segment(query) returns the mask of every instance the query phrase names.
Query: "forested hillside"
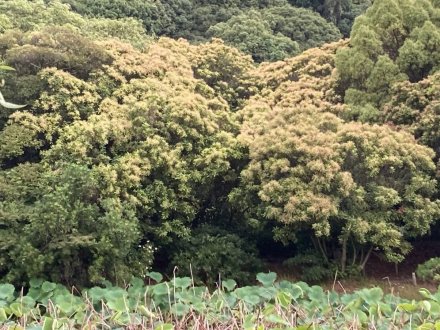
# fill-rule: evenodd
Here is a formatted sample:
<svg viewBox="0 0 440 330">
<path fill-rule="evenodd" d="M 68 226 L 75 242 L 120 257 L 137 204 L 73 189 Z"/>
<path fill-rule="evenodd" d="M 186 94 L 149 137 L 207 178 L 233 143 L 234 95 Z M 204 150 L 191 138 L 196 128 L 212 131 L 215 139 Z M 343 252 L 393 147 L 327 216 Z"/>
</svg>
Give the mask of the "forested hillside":
<svg viewBox="0 0 440 330">
<path fill-rule="evenodd" d="M 440 214 L 438 164 L 440 153 L 440 2 L 436 0 L 375 0 L 372 5 L 367 1 L 341 0 L 311 1 L 207 1 L 195 0 L 139 1 L 76 0 L 54 1 L 7 0 L 0 3 L 0 72 L 3 83 L 0 92 L 0 281 L 24 286 L 33 277 L 83 288 L 107 280 L 115 284 L 146 275 L 153 268 L 168 273 L 191 274 L 197 283 L 213 284 L 220 278 L 234 278 L 240 284 L 250 284 L 258 271 L 267 270 L 266 258 L 293 268 L 297 276 L 316 281 L 334 276 L 336 270 L 341 278 L 364 273 L 373 254 L 384 261 L 400 263 L 419 240 L 435 240 Z M 438 265 L 434 261 L 429 277 L 438 279 Z"/>
</svg>

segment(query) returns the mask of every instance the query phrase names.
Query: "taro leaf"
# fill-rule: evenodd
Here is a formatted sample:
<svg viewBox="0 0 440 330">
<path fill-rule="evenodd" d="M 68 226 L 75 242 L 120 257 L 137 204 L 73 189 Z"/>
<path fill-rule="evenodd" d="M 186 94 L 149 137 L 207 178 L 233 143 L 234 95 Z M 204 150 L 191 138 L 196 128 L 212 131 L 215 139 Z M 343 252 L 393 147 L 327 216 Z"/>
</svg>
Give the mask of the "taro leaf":
<svg viewBox="0 0 440 330">
<path fill-rule="evenodd" d="M 67 294 L 69 295 L 59 295 L 55 296 L 54 302 L 55 302 L 57 307 L 65 314 L 70 316 L 71 315 L 80 309 L 83 305 L 83 301 L 78 297 L 73 296 L 72 294 Z"/>
<path fill-rule="evenodd" d="M 339 296 L 337 292 L 333 291 L 332 291 L 327 294 L 327 296 L 328 302 L 332 305 L 339 304 Z"/>
<path fill-rule="evenodd" d="M 235 297 L 231 295 L 226 295 L 222 298 L 224 298 L 224 300 L 227 304 L 229 308 L 233 308 L 235 305 L 237 301 L 236 297 Z"/>
<path fill-rule="evenodd" d="M 192 303 L 192 308 L 197 312 L 201 314 L 202 313 L 204 313 L 206 309 L 206 305 L 201 301 L 202 302 L 197 302 L 193 304 Z"/>
<path fill-rule="evenodd" d="M 54 283 L 50 283 L 52 282 L 45 281 L 44 283 L 43 281 L 41 288 L 43 292 L 48 293 L 54 290 L 55 290 L 56 286 L 56 284 Z"/>
<path fill-rule="evenodd" d="M 256 316 L 252 314 L 250 314 L 245 317 L 243 322 L 243 326 L 245 330 L 250 329 L 255 329 Z"/>
<path fill-rule="evenodd" d="M 135 277 L 134 276 L 130 282 L 131 287 L 140 288 L 144 286 L 144 282 L 141 278 Z"/>
<path fill-rule="evenodd" d="M 257 279 L 263 286 L 268 287 L 273 285 L 277 277 L 276 273 L 272 272 L 268 272 L 270 273 L 258 273 L 257 275 Z"/>
<path fill-rule="evenodd" d="M 421 301 L 420 300 L 419 304 L 421 308 L 429 313 L 431 310 L 431 303 L 429 301 L 425 300 Z"/>
<path fill-rule="evenodd" d="M 436 316 L 434 317 L 437 319 L 439 319 L 440 317 L 440 304 L 436 302 L 432 301 L 430 302 L 431 304 L 430 315 Z"/>
<path fill-rule="evenodd" d="M 9 307 L 13 314 L 17 317 L 22 317 L 23 315 L 23 307 L 20 303 L 16 302 L 13 302 Z"/>
<path fill-rule="evenodd" d="M 154 296 L 165 295 L 169 294 L 169 288 L 167 284 L 168 283 L 162 283 L 155 285 L 152 287 L 153 291 Z"/>
<path fill-rule="evenodd" d="M 1 284 L 0 287 L 0 299 L 10 300 L 13 298 L 15 290 L 15 288 L 13 285 L 9 284 Z"/>
<path fill-rule="evenodd" d="M 201 298 L 205 296 L 205 295 L 208 291 L 207 287 L 197 287 L 193 288 L 190 288 L 192 289 L 188 291 L 194 295 L 194 296 L 201 297 Z"/>
<path fill-rule="evenodd" d="M 402 303 L 398 305 L 397 304 L 397 308 L 402 311 L 409 313 L 413 313 L 413 312 L 417 311 L 418 307 L 416 304 L 406 303 Z"/>
<path fill-rule="evenodd" d="M 155 281 L 155 282 L 160 283 L 163 279 L 163 278 L 162 274 L 161 274 L 157 272 L 149 272 L 145 275 L 147 276 Z"/>
<path fill-rule="evenodd" d="M 248 303 L 253 306 L 256 305 L 258 305 L 260 302 L 260 297 L 256 295 L 248 295 L 250 296 L 246 296 L 244 299 L 245 302 Z"/>
<path fill-rule="evenodd" d="M 381 288 L 375 287 L 377 288 L 365 289 L 361 290 L 357 292 L 358 296 L 362 298 L 368 305 L 371 305 L 378 304 L 381 300 L 383 296 L 383 292 Z"/>
<path fill-rule="evenodd" d="M 4 308 L 0 308 L 0 322 L 5 322 L 8 318 L 6 314 L 6 312 Z"/>
<path fill-rule="evenodd" d="M 359 320 L 362 323 L 364 323 L 368 321 L 368 317 L 366 313 L 360 310 L 355 310 L 348 312 L 344 312 L 343 315 L 345 316 L 346 320 L 347 321 L 351 321 L 355 319 Z"/>
<path fill-rule="evenodd" d="M 290 305 L 292 300 L 292 296 L 286 291 L 279 291 L 277 295 L 277 300 L 278 300 L 280 305 L 284 308 L 288 308 Z"/>
<path fill-rule="evenodd" d="M 39 288 L 35 288 L 31 287 L 28 292 L 27 295 L 28 296 L 36 300 L 39 300 L 40 296 L 42 293 L 41 289 Z"/>
<path fill-rule="evenodd" d="M 114 300 L 127 297 L 128 293 L 124 289 L 117 287 L 111 287 L 113 288 L 108 288 L 104 290 L 104 292 L 106 300 L 111 301 L 109 300 Z"/>
<path fill-rule="evenodd" d="M 173 330 L 174 328 L 172 324 L 167 323 L 165 324 L 161 324 L 156 326 L 154 330 Z"/>
<path fill-rule="evenodd" d="M 432 330 L 436 329 L 434 324 L 432 323 L 424 323 L 418 327 L 417 326 L 417 330 Z"/>
<path fill-rule="evenodd" d="M 21 303 L 22 305 L 28 308 L 33 308 L 35 306 L 36 302 L 32 297 L 28 296 L 24 296 L 17 299 L 17 302 Z"/>
<path fill-rule="evenodd" d="M 383 314 L 388 317 L 391 317 L 391 315 L 393 312 L 393 307 L 392 309 L 391 305 L 381 302 L 378 304 L 381 314 Z"/>
<path fill-rule="evenodd" d="M 308 330 L 315 329 L 315 326 L 312 324 L 308 324 L 310 325 L 302 325 L 295 328 L 293 329 L 298 330 Z"/>
<path fill-rule="evenodd" d="M 309 290 L 308 295 L 311 300 L 315 302 L 322 302 L 327 300 L 327 298 L 323 291 L 322 287 L 318 286 L 312 286 Z"/>
<path fill-rule="evenodd" d="M 32 278 L 29 282 L 31 288 L 40 288 L 43 282 L 43 280 L 41 279 L 36 278 Z"/>
<path fill-rule="evenodd" d="M 125 298 L 123 297 L 118 297 L 120 298 L 109 300 L 107 303 L 108 307 L 114 311 L 119 312 L 123 312 L 127 311 L 126 302 Z"/>
<path fill-rule="evenodd" d="M 271 300 L 275 298 L 277 294 L 278 290 L 274 287 L 268 287 L 260 288 L 262 287 L 257 287 L 256 290 L 256 292 L 258 295 L 266 300 Z"/>
<path fill-rule="evenodd" d="M 230 280 L 224 280 L 222 283 L 222 287 L 225 291 L 225 289 L 228 291 L 232 291 L 237 285 L 236 281 L 232 279 L 228 279 Z"/>
<path fill-rule="evenodd" d="M 350 304 L 355 301 L 357 301 L 358 297 L 356 295 L 352 294 L 343 294 L 345 295 L 341 295 L 341 300 L 342 304 L 346 306 Z"/>
<path fill-rule="evenodd" d="M 175 277 L 173 283 L 176 288 L 178 288 L 185 289 L 191 286 L 192 281 L 191 278 L 187 277 L 179 278 L 181 277 Z"/>
<path fill-rule="evenodd" d="M 99 303 L 105 296 L 105 289 L 98 287 L 94 287 L 86 291 L 86 294 L 88 298 L 92 300 L 93 303 Z"/>
<path fill-rule="evenodd" d="M 244 286 L 246 287 L 237 288 L 233 293 L 236 297 L 243 300 L 246 296 L 253 294 L 255 290 L 254 291 L 254 287 L 248 286 Z"/>
<path fill-rule="evenodd" d="M 43 326 L 42 330 L 54 330 L 56 327 L 56 322 L 53 318 L 49 317 L 45 317 L 44 319 Z"/>
<path fill-rule="evenodd" d="M 432 295 L 430 291 L 424 288 L 421 288 L 419 291 L 419 292 L 424 298 L 432 300 L 437 300 L 436 297 Z"/>
<path fill-rule="evenodd" d="M 181 317 L 189 313 L 190 308 L 188 305 L 181 303 L 177 303 L 173 305 L 172 306 L 172 311 L 179 317 Z"/>
<path fill-rule="evenodd" d="M 289 322 L 288 322 L 281 317 L 275 314 L 271 314 L 265 318 L 266 320 L 266 321 L 277 324 L 281 324 L 287 326 L 289 326 Z"/>
</svg>

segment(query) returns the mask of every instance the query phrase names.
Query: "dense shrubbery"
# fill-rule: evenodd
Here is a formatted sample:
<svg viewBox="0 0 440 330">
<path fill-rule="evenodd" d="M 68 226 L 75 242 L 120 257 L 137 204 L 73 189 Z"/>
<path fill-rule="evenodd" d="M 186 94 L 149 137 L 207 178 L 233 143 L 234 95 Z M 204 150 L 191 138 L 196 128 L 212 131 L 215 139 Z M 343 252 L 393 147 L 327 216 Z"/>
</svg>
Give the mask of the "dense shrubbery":
<svg viewBox="0 0 440 330">
<path fill-rule="evenodd" d="M 418 277 L 425 281 L 431 281 L 440 282 L 440 258 L 432 258 L 422 264 L 418 265 L 417 270 L 416 272 Z"/>
<path fill-rule="evenodd" d="M 178 267 L 178 273 L 194 277 L 196 281 L 212 285 L 219 282 L 223 278 L 227 279 L 232 278 L 243 284 L 252 282 L 255 273 L 263 268 L 260 260 L 256 257 L 257 251 L 250 241 L 236 235 L 227 231 L 212 227 L 202 226 L 196 230 L 191 234 L 191 238 L 187 241 L 178 242 L 171 260 L 171 265 Z"/>
<path fill-rule="evenodd" d="M 196 279 L 212 284 L 220 276 L 232 276 L 244 284 L 260 266 L 255 242 L 263 236 L 287 244 L 308 241 L 314 257 L 310 264 L 330 265 L 342 275 L 366 270 L 372 251 L 393 262 L 403 261 L 416 238 L 427 234 L 440 215 L 436 161 L 439 155 L 439 115 L 438 1 L 390 0 L 376 1 L 366 14 L 357 18 L 350 41 L 333 42 L 275 63 L 256 64 L 253 58 L 227 44 L 235 42 L 259 61 L 282 58 L 340 37 L 336 27 L 309 10 L 290 7 L 283 1 L 231 1 L 225 6 L 206 1 L 132 2 L 132 8 L 120 2 L 102 2 L 102 12 L 96 2 L 71 1 L 73 7 L 87 16 L 72 12 L 65 3 L 19 0 L 0 2 L 0 60 L 17 70 L 1 72 L 7 84 L 0 89 L 9 104 L 28 104 L 25 108 L 10 106 L 0 111 L 0 278 L 19 285 L 35 277 L 57 282 L 87 286 L 106 280 L 120 283 L 145 274 L 154 263 L 155 251 L 162 257 L 158 264 L 171 270 L 176 263 L 185 272 L 191 262 Z M 208 32 L 226 38 L 198 44 L 166 38 L 153 39 L 146 31 L 173 35 L 153 17 L 173 20 L 186 5 L 196 6 L 187 22 L 182 16 L 176 24 L 195 24 L 187 29 L 195 41 L 205 40 Z M 337 1 L 325 1 L 327 15 L 341 21 Z M 321 269 L 302 275 L 315 280 L 330 275 Z M 307 265 L 308 260 L 292 256 L 293 265 Z M 254 25 L 250 30 L 242 30 L 242 17 Z M 142 22 L 125 17 L 135 11 Z M 304 19 L 300 24 L 293 16 Z"/>
</svg>

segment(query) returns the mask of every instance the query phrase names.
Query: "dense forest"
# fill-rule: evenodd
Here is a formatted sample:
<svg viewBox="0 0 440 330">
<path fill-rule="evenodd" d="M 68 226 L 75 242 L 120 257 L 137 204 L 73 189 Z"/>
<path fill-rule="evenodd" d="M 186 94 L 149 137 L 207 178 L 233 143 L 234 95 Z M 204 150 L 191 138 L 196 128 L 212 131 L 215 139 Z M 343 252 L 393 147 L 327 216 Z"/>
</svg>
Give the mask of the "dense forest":
<svg viewBox="0 0 440 330">
<path fill-rule="evenodd" d="M 436 0 L 224 0 L 170 0 L 150 1 L 70 0 L 58 1 L 4 0 L 0 2 L 0 74 L 3 82 L 0 97 L 0 280 L 22 286 L 34 278 L 86 287 L 108 281 L 121 284 L 135 276 L 144 277 L 153 269 L 169 274 L 192 275 L 197 282 L 212 285 L 222 276 L 244 285 L 252 282 L 257 272 L 267 270 L 267 260 L 276 260 L 311 282 L 335 276 L 352 276 L 366 272 L 372 254 L 394 264 L 402 262 L 415 243 L 428 237 L 435 240 L 440 214 L 438 163 L 440 156 L 440 2 Z M 431 279 L 440 277 L 440 260 L 430 262 Z"/>
</svg>

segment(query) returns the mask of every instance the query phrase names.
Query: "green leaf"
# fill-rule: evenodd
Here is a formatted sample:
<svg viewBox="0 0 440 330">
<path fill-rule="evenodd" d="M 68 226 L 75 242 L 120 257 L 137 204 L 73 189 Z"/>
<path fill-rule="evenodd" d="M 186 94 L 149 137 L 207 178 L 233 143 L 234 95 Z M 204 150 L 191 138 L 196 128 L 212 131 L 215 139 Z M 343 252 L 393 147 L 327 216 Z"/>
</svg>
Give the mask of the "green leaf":
<svg viewBox="0 0 440 330">
<path fill-rule="evenodd" d="M 436 300 L 434 296 L 432 295 L 430 291 L 424 288 L 421 288 L 419 291 L 419 292 L 424 298 L 432 300 Z"/>
<path fill-rule="evenodd" d="M 96 303 L 97 302 L 101 300 L 105 297 L 105 289 L 104 289 L 100 287 L 93 287 L 87 291 L 87 295 L 90 299 Z"/>
<path fill-rule="evenodd" d="M 175 277 L 173 283 L 176 288 L 180 288 L 184 289 L 190 287 L 192 282 L 191 278 L 187 277 L 179 278 L 178 276 L 176 279 Z"/>
<path fill-rule="evenodd" d="M 289 326 L 289 322 L 285 320 L 281 317 L 275 314 L 268 315 L 265 319 L 269 322 L 277 324 L 281 324 L 287 326 Z"/>
<path fill-rule="evenodd" d="M 318 286 L 314 286 L 309 289 L 308 295 L 311 300 L 317 302 L 321 302 L 325 301 L 327 297 L 326 296 L 323 291 L 322 287 Z"/>
<path fill-rule="evenodd" d="M 417 310 L 418 308 L 419 307 L 415 304 L 406 303 L 402 303 L 398 305 L 397 304 L 397 308 L 402 311 L 409 313 L 411 313 Z"/>
<path fill-rule="evenodd" d="M 24 306 L 28 308 L 31 308 L 35 306 L 36 302 L 32 297 L 28 296 L 24 296 L 17 299 L 17 302 L 21 303 Z"/>
<path fill-rule="evenodd" d="M 167 323 L 165 324 L 161 324 L 155 327 L 155 330 L 173 330 L 174 328 L 172 324 Z"/>
<path fill-rule="evenodd" d="M 55 328 L 56 323 L 53 318 L 49 317 L 45 317 L 44 319 L 43 326 L 42 330 L 54 330 Z"/>
<path fill-rule="evenodd" d="M 357 293 L 367 304 L 371 305 L 376 304 L 380 302 L 383 296 L 383 292 L 381 288 L 375 287 L 376 288 L 366 289 L 361 290 Z"/>
<path fill-rule="evenodd" d="M 228 291 L 232 291 L 237 285 L 236 281 L 232 279 L 228 279 L 230 280 L 224 280 L 222 283 L 222 288 L 227 290 Z"/>
<path fill-rule="evenodd" d="M 162 274 L 161 274 L 157 272 L 149 272 L 145 275 L 148 277 L 154 280 L 155 282 L 160 283 L 163 279 L 163 278 Z"/>
<path fill-rule="evenodd" d="M 13 302 L 9 307 L 14 315 L 17 317 L 22 317 L 23 315 L 23 307 L 20 303 L 16 302 Z"/>
<path fill-rule="evenodd" d="M 6 322 L 4 321 L 8 320 L 8 318 L 6 314 L 6 312 L 4 308 L 0 308 L 0 322 Z"/>
<path fill-rule="evenodd" d="M 117 312 L 124 312 L 127 310 L 126 301 L 124 297 L 120 297 L 120 298 L 108 301 L 107 303 L 108 307 Z"/>
<path fill-rule="evenodd" d="M 52 282 L 45 281 L 42 285 L 41 287 L 42 291 L 48 293 L 54 290 L 55 290 L 56 286 L 56 284 L 54 283 L 50 283 Z"/>
<path fill-rule="evenodd" d="M 9 284 L 1 284 L 0 287 L 0 299 L 3 299 L 8 300 L 12 299 L 15 291 L 15 287 L 13 285 Z"/>
<path fill-rule="evenodd" d="M 29 282 L 30 287 L 33 288 L 40 288 L 43 282 L 43 280 L 42 279 L 32 278 Z"/>
<path fill-rule="evenodd" d="M 189 313 L 190 308 L 188 305 L 181 303 L 177 303 L 172 306 L 172 308 L 173 312 L 178 316 L 180 317 L 185 315 Z"/>
<path fill-rule="evenodd" d="M 288 308 L 290 305 L 292 300 L 292 296 L 287 292 L 283 291 L 281 291 L 277 294 L 277 298 L 280 304 L 283 308 Z"/>
<path fill-rule="evenodd" d="M 273 285 L 277 277 L 276 273 L 272 272 L 268 272 L 270 273 L 258 273 L 257 276 L 257 280 L 266 287 L 271 286 Z"/>
<path fill-rule="evenodd" d="M 162 283 L 155 285 L 151 288 L 153 289 L 153 294 L 157 296 L 158 295 L 166 295 L 170 293 L 169 288 L 167 284 L 168 283 Z"/>
<path fill-rule="evenodd" d="M 418 327 L 417 326 L 417 330 L 435 330 L 435 325 L 432 323 L 424 323 Z"/>
</svg>

